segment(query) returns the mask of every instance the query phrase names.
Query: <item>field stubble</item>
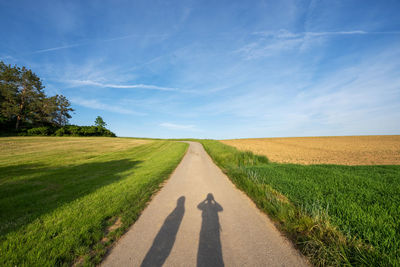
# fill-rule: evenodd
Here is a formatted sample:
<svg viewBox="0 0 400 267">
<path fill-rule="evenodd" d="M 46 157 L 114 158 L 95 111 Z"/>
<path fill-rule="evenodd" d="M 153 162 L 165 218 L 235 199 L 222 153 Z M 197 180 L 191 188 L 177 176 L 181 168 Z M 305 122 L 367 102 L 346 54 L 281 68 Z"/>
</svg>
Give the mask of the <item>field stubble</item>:
<svg viewBox="0 0 400 267">
<path fill-rule="evenodd" d="M 222 140 L 222 143 L 233 146 L 241 150 L 247 150 L 257 154 L 266 155 L 272 162 L 283 163 L 316 164 L 362 165 L 400 165 L 400 135 L 393 135 L 389 136 L 345 136 L 323 137 L 303 137 L 281 138 L 264 138 L 244 139 Z"/>
</svg>

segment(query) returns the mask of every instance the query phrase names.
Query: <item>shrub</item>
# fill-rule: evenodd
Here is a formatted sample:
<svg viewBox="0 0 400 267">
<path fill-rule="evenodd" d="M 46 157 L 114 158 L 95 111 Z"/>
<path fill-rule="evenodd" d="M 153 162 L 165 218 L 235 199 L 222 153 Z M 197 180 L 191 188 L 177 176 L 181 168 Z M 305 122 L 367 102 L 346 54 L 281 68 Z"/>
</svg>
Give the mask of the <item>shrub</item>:
<svg viewBox="0 0 400 267">
<path fill-rule="evenodd" d="M 33 135 L 48 136 L 52 134 L 53 134 L 54 130 L 50 127 L 39 127 L 35 128 L 32 128 L 27 130 L 27 135 Z"/>
<path fill-rule="evenodd" d="M 69 125 L 65 126 L 62 126 L 64 127 L 58 129 L 55 133 L 56 136 L 100 136 L 113 137 L 117 137 L 114 133 L 107 129 L 102 127 L 94 126 L 84 126 Z"/>
<path fill-rule="evenodd" d="M 24 135 L 33 136 L 48 136 L 52 135 L 59 136 L 96 136 L 117 137 L 114 133 L 107 129 L 103 127 L 93 126 L 83 126 L 71 125 L 67 125 L 60 128 L 49 127 L 47 126 L 33 128 L 26 130 L 21 130 L 17 135 L 26 136 Z"/>
<path fill-rule="evenodd" d="M 62 136 L 67 135 L 67 132 L 65 128 L 63 127 L 59 129 L 55 132 L 56 137 L 57 136 Z"/>
<path fill-rule="evenodd" d="M 82 136 L 81 127 L 79 126 L 72 125 L 70 126 L 65 126 L 70 135 L 75 136 Z"/>
</svg>

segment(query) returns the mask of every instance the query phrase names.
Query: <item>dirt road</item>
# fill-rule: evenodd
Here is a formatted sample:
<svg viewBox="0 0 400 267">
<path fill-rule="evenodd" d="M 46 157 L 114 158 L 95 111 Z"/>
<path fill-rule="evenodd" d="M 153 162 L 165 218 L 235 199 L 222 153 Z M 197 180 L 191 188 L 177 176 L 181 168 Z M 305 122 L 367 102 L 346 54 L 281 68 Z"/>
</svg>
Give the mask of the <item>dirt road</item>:
<svg viewBox="0 0 400 267">
<path fill-rule="evenodd" d="M 242 266 L 307 266 L 306 261 L 276 229 L 267 216 L 260 212 L 247 196 L 236 188 L 214 163 L 199 143 L 190 142 L 190 146 L 186 155 L 166 184 L 154 198 L 135 224 L 131 228 L 118 242 L 103 262 L 102 266 Z"/>
</svg>

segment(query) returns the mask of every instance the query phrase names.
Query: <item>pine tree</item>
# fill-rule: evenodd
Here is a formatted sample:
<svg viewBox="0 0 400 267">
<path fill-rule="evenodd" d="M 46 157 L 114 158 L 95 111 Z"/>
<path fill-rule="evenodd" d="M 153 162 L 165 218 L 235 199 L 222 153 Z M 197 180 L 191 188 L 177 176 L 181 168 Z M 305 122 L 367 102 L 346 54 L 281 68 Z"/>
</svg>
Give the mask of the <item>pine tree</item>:
<svg viewBox="0 0 400 267">
<path fill-rule="evenodd" d="M 23 123 L 27 123 L 32 126 L 37 125 L 47 125 L 62 126 L 67 124 L 68 120 L 71 116 L 70 113 L 74 110 L 70 107 L 70 103 L 66 97 L 62 95 L 58 95 L 51 97 L 46 97 L 42 83 L 39 77 L 29 69 L 22 67 L 7 65 L 0 60 L 0 123 L 5 124 L 5 123 L 14 121 L 15 125 L 15 130 L 18 131 Z"/>
</svg>

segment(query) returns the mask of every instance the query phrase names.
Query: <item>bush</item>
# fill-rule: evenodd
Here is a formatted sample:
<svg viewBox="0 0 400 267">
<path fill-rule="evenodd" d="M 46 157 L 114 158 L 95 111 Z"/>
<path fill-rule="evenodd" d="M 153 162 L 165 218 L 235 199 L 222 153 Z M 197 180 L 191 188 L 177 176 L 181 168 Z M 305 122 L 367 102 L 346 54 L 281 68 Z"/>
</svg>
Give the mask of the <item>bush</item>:
<svg viewBox="0 0 400 267">
<path fill-rule="evenodd" d="M 79 126 L 72 125 L 70 126 L 65 126 L 70 135 L 75 136 L 82 136 L 81 129 L 81 127 Z"/>
<path fill-rule="evenodd" d="M 55 132 L 56 137 L 57 136 L 62 136 L 67 135 L 67 132 L 65 128 L 64 127 L 59 129 Z"/>
<path fill-rule="evenodd" d="M 117 137 L 114 133 L 107 129 L 102 127 L 94 126 L 85 126 L 67 125 L 57 130 L 55 133 L 56 136 L 100 136 L 113 137 Z"/>
<path fill-rule="evenodd" d="M 96 136 L 117 137 L 114 133 L 107 129 L 102 127 L 94 126 L 83 126 L 71 125 L 67 125 L 60 128 L 46 127 L 40 127 L 28 129 L 27 131 L 21 131 L 18 135 L 41 136 L 48 136 L 52 135 L 59 136 Z"/>
<path fill-rule="evenodd" d="M 98 130 L 97 127 L 93 126 L 89 126 L 91 127 L 82 127 L 81 130 L 81 134 L 85 136 L 99 136 L 101 135 Z"/>
<path fill-rule="evenodd" d="M 27 135 L 31 135 L 48 136 L 54 133 L 54 130 L 50 127 L 38 127 L 36 128 L 32 128 L 27 130 Z"/>
</svg>

